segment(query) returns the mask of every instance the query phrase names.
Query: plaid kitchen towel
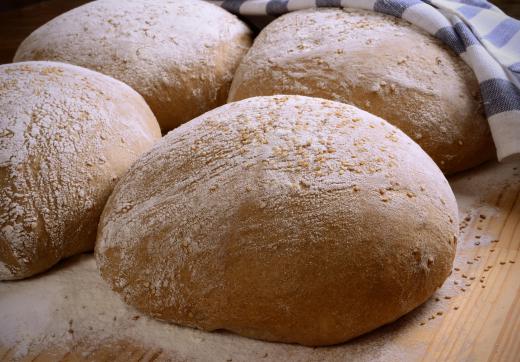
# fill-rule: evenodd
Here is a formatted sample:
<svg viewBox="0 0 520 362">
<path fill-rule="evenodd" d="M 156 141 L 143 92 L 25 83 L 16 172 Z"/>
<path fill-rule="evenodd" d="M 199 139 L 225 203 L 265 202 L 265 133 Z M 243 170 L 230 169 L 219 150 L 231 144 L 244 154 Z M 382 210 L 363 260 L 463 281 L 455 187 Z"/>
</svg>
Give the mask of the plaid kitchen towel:
<svg viewBox="0 0 520 362">
<path fill-rule="evenodd" d="M 455 51 L 473 70 L 479 82 L 487 117 L 496 147 L 499 161 L 514 154 L 520 154 L 520 21 L 509 17 L 492 4 L 484 0 L 230 0 L 218 1 L 206 0 L 236 14 L 247 16 L 277 16 L 292 11 L 315 7 L 347 7 L 371 10 L 403 18 L 440 39 Z"/>
</svg>

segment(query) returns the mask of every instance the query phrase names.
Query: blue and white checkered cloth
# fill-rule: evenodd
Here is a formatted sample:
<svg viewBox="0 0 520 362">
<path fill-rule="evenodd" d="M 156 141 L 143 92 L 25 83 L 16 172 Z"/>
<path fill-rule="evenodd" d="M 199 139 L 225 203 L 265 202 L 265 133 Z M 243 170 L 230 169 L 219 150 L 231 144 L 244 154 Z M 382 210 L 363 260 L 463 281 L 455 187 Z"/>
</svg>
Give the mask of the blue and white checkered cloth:
<svg viewBox="0 0 520 362">
<path fill-rule="evenodd" d="M 277 16 L 292 11 L 316 7 L 344 7 L 371 10 L 402 18 L 421 28 L 440 39 L 453 49 L 473 70 L 479 82 L 486 113 L 497 151 L 499 161 L 514 154 L 520 154 L 520 21 L 509 17 L 492 4 L 484 0 L 267 0 L 229 0 L 219 1 L 207 0 L 233 13 L 248 16 L 268 15 Z"/>
</svg>

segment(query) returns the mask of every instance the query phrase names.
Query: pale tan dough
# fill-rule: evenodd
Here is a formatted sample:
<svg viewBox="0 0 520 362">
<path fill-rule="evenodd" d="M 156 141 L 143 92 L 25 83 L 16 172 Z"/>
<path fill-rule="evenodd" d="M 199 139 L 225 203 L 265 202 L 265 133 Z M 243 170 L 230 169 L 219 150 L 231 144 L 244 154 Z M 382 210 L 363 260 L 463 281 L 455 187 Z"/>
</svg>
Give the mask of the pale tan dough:
<svg viewBox="0 0 520 362">
<path fill-rule="evenodd" d="M 232 78 L 241 58 L 247 51 L 252 41 L 249 28 L 235 16 L 216 6 L 199 0 L 98 0 L 79 7 L 57 17 L 35 31 L 21 44 L 13 61 L 34 60 L 53 60 L 79 65 L 109 75 L 126 83 L 142 95 L 150 106 L 164 131 L 172 128 L 226 102 Z"/>
<path fill-rule="evenodd" d="M 278 94 L 297 94 L 320 97 L 352 104 L 383 118 L 399 128 L 417 142 L 434 160 L 445 173 L 449 174 L 469 168 L 493 157 L 494 149 L 488 125 L 484 113 L 478 82 L 472 71 L 459 56 L 450 50 L 437 39 L 404 20 L 371 11 L 330 9 L 315 9 L 289 13 L 275 20 L 260 33 L 252 47 L 239 66 L 230 90 L 229 101 L 234 101 L 254 96 Z"/>
<path fill-rule="evenodd" d="M 248 337 L 309 345 L 325 345 L 343 342 L 394 320 L 421 304 L 440 286 L 449 274 L 454 256 L 458 226 L 457 205 L 448 183 L 435 163 L 408 136 L 383 120 L 347 104 L 300 96 L 275 96 L 251 98 L 219 107 L 173 130 L 136 162 L 118 184 L 109 199 L 100 220 L 96 249 L 97 262 L 102 276 L 127 303 L 152 316 L 169 321 L 206 330 L 226 329 Z"/>
<path fill-rule="evenodd" d="M 21 279 L 46 270 L 64 257 L 93 249 L 99 217 L 106 201 L 116 181 L 138 157 L 161 137 L 160 128 L 153 114 L 141 96 L 122 82 L 84 68 L 55 62 L 25 62 L 0 66 L 0 280 Z"/>
</svg>

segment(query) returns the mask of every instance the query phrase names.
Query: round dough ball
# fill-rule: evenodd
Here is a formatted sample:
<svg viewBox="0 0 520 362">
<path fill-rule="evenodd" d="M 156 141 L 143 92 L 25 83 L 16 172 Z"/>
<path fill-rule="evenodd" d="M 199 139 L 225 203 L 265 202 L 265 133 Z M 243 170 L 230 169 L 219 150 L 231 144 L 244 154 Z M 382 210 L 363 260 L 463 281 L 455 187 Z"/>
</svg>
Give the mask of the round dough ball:
<svg viewBox="0 0 520 362">
<path fill-rule="evenodd" d="M 488 124 L 485 117 L 478 83 L 472 71 L 460 58 L 437 39 L 404 20 L 370 11 L 330 9 L 315 9 L 290 13 L 279 18 L 262 31 L 237 70 L 230 92 L 229 102 L 254 96 L 280 94 L 298 94 L 325 98 L 354 105 L 383 118 L 399 128 L 418 143 L 433 159 L 445 173 L 449 174 L 469 168 L 493 157 L 494 149 Z"/>
<path fill-rule="evenodd" d="M 251 44 L 251 34 L 247 26 L 235 16 L 216 6 L 200 0 L 98 0 L 79 7 L 57 17 L 33 32 L 20 46 L 13 61 L 34 60 L 54 60 L 82 66 L 111 76 L 128 84 L 143 96 L 156 116 L 163 130 L 168 130 L 209 110 L 225 103 L 233 75 L 240 60 Z"/>
<path fill-rule="evenodd" d="M 448 183 L 435 163 L 407 136 L 383 120 L 349 105 L 316 98 L 297 96 L 273 96 L 252 98 L 218 108 L 172 131 L 133 165 L 114 190 L 101 217 L 96 248 L 96 254 L 101 275 L 129 304 L 154 317 L 205 330 L 225 329 L 254 338 L 311 345 L 325 345 L 343 342 L 396 319 L 421 304 L 439 287 L 450 273 L 458 228 L 456 202 Z"/>
<path fill-rule="evenodd" d="M 75 66 L 51 62 L 26 62 L 0 66 L 0 280 L 7 280 L 25 278 L 48 269 L 62 258 L 93 249 L 99 217 L 106 201 L 116 181 L 138 157 L 160 138 L 160 128 L 153 114 L 141 96 L 125 84 L 102 74 Z"/>
</svg>

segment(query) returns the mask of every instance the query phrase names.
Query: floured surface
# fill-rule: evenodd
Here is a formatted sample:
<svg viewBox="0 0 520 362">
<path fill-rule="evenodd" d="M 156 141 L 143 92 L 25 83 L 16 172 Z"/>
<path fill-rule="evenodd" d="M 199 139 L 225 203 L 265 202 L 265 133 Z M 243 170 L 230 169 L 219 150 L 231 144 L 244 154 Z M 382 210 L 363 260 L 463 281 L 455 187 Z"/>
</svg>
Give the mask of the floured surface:
<svg viewBox="0 0 520 362">
<path fill-rule="evenodd" d="M 252 361 L 286 360 L 293 361 L 342 360 L 381 361 L 430 359 L 428 360 L 513 360 L 518 356 L 520 327 L 520 260 L 517 253 L 520 248 L 520 160 L 499 165 L 491 163 L 452 178 L 451 183 L 459 202 L 462 233 L 454 271 L 441 289 L 423 306 L 396 322 L 343 345 L 323 348 L 313 348 L 257 341 L 225 333 L 207 333 L 151 320 L 123 304 L 98 277 L 93 257 L 89 254 L 70 259 L 42 276 L 19 282 L 4 282 L 0 284 L 0 358 L 6 361 L 17 359 L 43 361 L 72 360 L 148 360 Z"/>
</svg>

